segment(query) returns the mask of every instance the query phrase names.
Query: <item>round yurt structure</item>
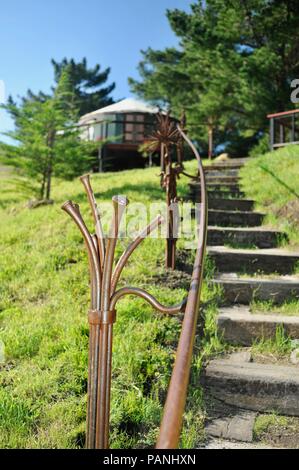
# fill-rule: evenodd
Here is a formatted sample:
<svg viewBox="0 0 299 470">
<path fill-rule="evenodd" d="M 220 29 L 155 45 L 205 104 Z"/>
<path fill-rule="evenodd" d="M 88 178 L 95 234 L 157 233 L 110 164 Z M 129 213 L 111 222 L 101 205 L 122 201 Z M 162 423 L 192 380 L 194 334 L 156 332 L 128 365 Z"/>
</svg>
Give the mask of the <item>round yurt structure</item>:
<svg viewBox="0 0 299 470">
<path fill-rule="evenodd" d="M 82 138 L 95 141 L 100 143 L 98 151 L 98 163 L 94 169 L 99 172 L 120 170 L 134 168 L 142 168 L 148 164 L 148 160 L 143 157 L 140 151 L 140 147 L 151 133 L 156 123 L 156 115 L 159 110 L 158 107 L 152 106 L 136 100 L 129 98 L 87 114 L 80 118 L 79 125 L 82 129 Z"/>
</svg>

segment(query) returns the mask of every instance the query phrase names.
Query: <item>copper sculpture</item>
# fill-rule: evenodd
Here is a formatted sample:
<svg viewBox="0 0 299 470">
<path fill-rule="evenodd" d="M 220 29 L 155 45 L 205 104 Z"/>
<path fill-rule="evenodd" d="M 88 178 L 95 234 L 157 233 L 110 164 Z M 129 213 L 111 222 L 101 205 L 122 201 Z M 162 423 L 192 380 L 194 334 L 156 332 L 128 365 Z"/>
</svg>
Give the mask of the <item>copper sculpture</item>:
<svg viewBox="0 0 299 470">
<path fill-rule="evenodd" d="M 80 212 L 78 205 L 68 200 L 61 208 L 70 215 L 82 233 L 88 253 L 91 284 L 91 303 L 88 318 L 90 327 L 89 352 L 88 395 L 87 428 L 86 447 L 92 449 L 103 449 L 108 448 L 111 376 L 112 348 L 112 339 L 113 325 L 116 320 L 116 305 L 118 300 L 126 295 L 133 294 L 144 299 L 157 310 L 162 313 L 171 314 L 177 313 L 183 309 L 185 302 L 175 306 L 169 307 L 163 306 L 150 294 L 143 289 L 132 287 L 124 287 L 117 290 L 117 284 L 123 269 L 130 256 L 144 238 L 160 225 L 163 221 L 160 215 L 149 224 L 125 250 L 113 269 L 116 245 L 118 238 L 120 223 L 128 202 L 124 196 L 116 196 L 112 197 L 113 205 L 113 216 L 108 237 L 104 238 L 100 215 L 91 186 L 89 175 L 85 175 L 80 178 L 85 188 L 93 216 L 95 228 L 94 236 L 89 232 Z"/>
<path fill-rule="evenodd" d="M 175 314 L 181 311 L 185 312 L 174 366 L 164 411 L 157 448 L 175 448 L 178 443 L 186 398 L 199 307 L 207 233 L 207 204 L 205 178 L 200 158 L 194 146 L 178 125 L 177 134 L 188 143 L 197 158 L 201 185 L 201 206 L 198 244 L 188 297 L 178 305 L 168 307 L 161 304 L 150 294 L 142 289 L 134 287 L 116 288 L 123 269 L 131 255 L 145 237 L 158 227 L 163 221 L 160 215 L 146 227 L 127 248 L 116 263 L 114 263 L 116 245 L 119 235 L 119 226 L 129 200 L 122 196 L 113 196 L 113 215 L 108 236 L 104 236 L 100 215 L 91 186 L 89 174 L 80 178 L 86 192 L 94 220 L 95 234 L 90 233 L 79 210 L 79 206 L 71 201 L 67 201 L 62 207 L 72 218 L 82 233 L 87 250 L 90 270 L 91 300 L 88 316 L 89 326 L 88 395 L 86 447 L 90 449 L 107 449 L 109 445 L 109 428 L 113 325 L 116 320 L 116 303 L 123 296 L 132 294 L 141 297 L 161 313 Z"/>
<path fill-rule="evenodd" d="M 177 236 L 177 230 L 179 222 L 177 188 L 177 180 L 183 171 L 183 150 L 184 152 L 183 140 L 177 128 L 177 121 L 170 117 L 170 113 L 163 114 L 161 112 L 157 114 L 157 126 L 150 136 L 146 144 L 147 151 L 160 152 L 161 168 L 161 186 L 166 192 L 167 218 L 168 225 L 167 227 L 166 250 L 166 268 L 175 269 L 176 248 Z M 185 127 L 185 116 L 183 115 L 180 126 Z M 174 163 L 173 154 L 176 150 L 176 160 Z"/>
</svg>

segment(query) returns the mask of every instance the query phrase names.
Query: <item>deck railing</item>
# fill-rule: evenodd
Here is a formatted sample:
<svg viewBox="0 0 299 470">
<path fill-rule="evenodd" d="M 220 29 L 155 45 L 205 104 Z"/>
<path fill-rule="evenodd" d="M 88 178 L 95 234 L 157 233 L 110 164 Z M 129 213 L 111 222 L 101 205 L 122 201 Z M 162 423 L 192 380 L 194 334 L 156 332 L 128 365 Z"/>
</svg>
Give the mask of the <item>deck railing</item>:
<svg viewBox="0 0 299 470">
<path fill-rule="evenodd" d="M 272 150 L 289 145 L 295 144 L 299 144 L 299 127 L 297 127 L 297 116 L 299 112 L 299 109 L 298 109 L 267 115 L 270 125 L 270 149 Z"/>
</svg>

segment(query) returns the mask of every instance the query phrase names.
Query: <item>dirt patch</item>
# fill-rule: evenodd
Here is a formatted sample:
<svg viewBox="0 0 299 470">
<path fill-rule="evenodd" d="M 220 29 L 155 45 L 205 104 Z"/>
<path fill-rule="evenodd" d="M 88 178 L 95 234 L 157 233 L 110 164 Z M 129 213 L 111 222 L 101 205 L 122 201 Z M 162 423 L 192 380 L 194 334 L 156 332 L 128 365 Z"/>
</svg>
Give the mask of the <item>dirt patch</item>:
<svg viewBox="0 0 299 470">
<path fill-rule="evenodd" d="M 252 361 L 256 363 L 265 364 L 274 364 L 279 365 L 294 366 L 295 368 L 294 364 L 291 363 L 289 355 L 281 356 L 276 355 L 269 353 L 267 354 L 263 353 L 252 352 Z"/>
<path fill-rule="evenodd" d="M 151 282 L 157 285 L 161 285 L 166 286 L 171 289 L 178 289 L 176 288 L 184 289 L 188 291 L 190 287 L 191 277 L 188 273 L 181 271 L 173 270 L 175 271 L 169 270 L 165 270 L 151 277 Z"/>
<path fill-rule="evenodd" d="M 261 420 L 265 420 L 265 429 L 260 431 L 256 436 L 254 441 L 263 443 L 274 447 L 283 448 L 288 448 L 299 449 L 299 442 L 298 438 L 299 434 L 299 418 L 295 417 L 284 417 L 279 416 L 272 418 L 266 415 L 260 415 L 258 419 Z"/>
<path fill-rule="evenodd" d="M 194 261 L 194 253 L 190 250 L 178 250 L 176 256 L 176 270 L 188 273 L 188 274 L 192 274 L 193 267 Z"/>
<path fill-rule="evenodd" d="M 4 372 L 4 371 L 6 372 L 11 370 L 16 367 L 16 364 L 14 362 L 10 361 L 11 362 L 8 362 L 4 364 L 0 364 L 0 372 Z"/>
<path fill-rule="evenodd" d="M 275 215 L 279 218 L 283 218 L 287 219 L 290 223 L 296 226 L 299 226 L 299 199 L 293 199 L 285 204 L 282 208 L 274 210 Z"/>
</svg>

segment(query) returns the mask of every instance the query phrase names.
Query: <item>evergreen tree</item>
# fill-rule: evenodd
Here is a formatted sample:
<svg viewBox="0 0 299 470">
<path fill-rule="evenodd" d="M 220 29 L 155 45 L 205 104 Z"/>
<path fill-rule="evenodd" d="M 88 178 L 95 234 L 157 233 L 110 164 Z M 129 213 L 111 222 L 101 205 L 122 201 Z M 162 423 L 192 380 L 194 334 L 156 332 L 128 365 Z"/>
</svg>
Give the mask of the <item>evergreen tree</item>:
<svg viewBox="0 0 299 470">
<path fill-rule="evenodd" d="M 299 4 L 297 0 L 207 0 L 194 2 L 191 6 L 191 13 L 175 10 L 167 12 L 168 19 L 173 30 L 180 39 L 180 47 L 158 51 L 150 49 L 143 51 L 143 59 L 139 66 L 141 81 L 129 80 L 133 91 L 143 98 L 157 103 L 166 102 L 177 115 L 185 108 L 192 136 L 202 142 L 207 142 L 207 127 L 212 125 L 215 135 L 215 144 L 225 144 L 232 153 L 236 153 L 236 149 L 244 153 L 253 145 L 266 129 L 268 124 L 266 116 L 269 112 L 281 111 L 294 107 L 290 101 L 290 81 L 299 76 Z"/>
<path fill-rule="evenodd" d="M 78 118 L 77 99 L 73 91 L 69 68 L 67 66 L 61 74 L 60 79 L 52 97 L 45 100 L 27 100 L 18 105 L 10 102 L 3 106 L 15 120 L 15 130 L 6 134 L 15 141 L 16 145 L 3 144 L 4 162 L 17 168 L 21 174 L 29 179 L 33 190 L 40 199 L 50 199 L 53 176 L 70 179 L 90 169 L 90 154 L 94 148 L 94 144 L 80 140 L 80 130 L 76 126 Z"/>
<path fill-rule="evenodd" d="M 79 62 L 75 62 L 74 59 L 70 59 L 64 58 L 61 62 L 51 61 L 54 68 L 54 76 L 56 87 L 59 82 L 64 69 L 68 69 L 70 80 L 70 85 L 75 96 L 79 115 L 80 116 L 109 105 L 114 102 L 110 95 L 115 88 L 115 83 L 111 83 L 110 85 L 104 86 L 109 78 L 110 68 L 101 71 L 101 66 L 97 64 L 92 68 L 88 68 L 86 57 Z M 37 95 L 30 90 L 28 90 L 27 94 L 23 99 L 24 102 L 29 101 L 46 101 L 52 96 L 40 91 Z M 10 98 L 12 104 L 15 104 L 11 97 Z M 54 92 L 55 88 L 52 90 Z"/>
</svg>

